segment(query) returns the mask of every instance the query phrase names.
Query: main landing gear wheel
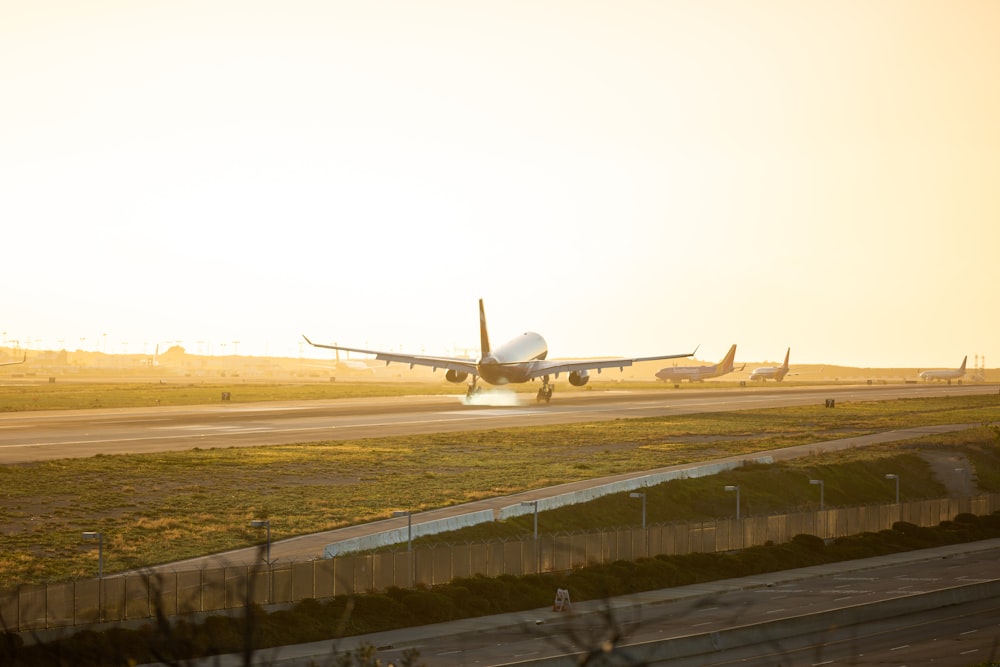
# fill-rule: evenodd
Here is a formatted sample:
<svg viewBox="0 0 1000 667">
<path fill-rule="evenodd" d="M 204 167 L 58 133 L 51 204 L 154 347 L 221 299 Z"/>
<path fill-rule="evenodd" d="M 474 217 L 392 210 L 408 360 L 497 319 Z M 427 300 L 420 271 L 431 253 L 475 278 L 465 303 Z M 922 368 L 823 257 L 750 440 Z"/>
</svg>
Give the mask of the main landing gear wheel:
<svg viewBox="0 0 1000 667">
<path fill-rule="evenodd" d="M 468 385 L 468 389 L 466 395 L 467 399 L 479 394 L 482 390 L 482 388 L 478 386 L 474 383 Z"/>
<path fill-rule="evenodd" d="M 553 392 L 553 387 L 550 385 L 544 385 L 538 390 L 537 397 L 537 402 L 541 403 L 542 402 L 549 403 L 551 399 Z"/>
</svg>

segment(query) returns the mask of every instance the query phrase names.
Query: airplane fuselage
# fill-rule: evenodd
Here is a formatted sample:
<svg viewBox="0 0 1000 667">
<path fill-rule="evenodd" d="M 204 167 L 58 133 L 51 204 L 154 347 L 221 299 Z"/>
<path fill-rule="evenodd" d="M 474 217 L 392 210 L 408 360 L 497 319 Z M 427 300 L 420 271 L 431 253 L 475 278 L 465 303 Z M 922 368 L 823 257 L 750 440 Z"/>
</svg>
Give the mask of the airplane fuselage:
<svg viewBox="0 0 1000 667">
<path fill-rule="evenodd" d="M 530 362 L 547 359 L 547 343 L 542 336 L 533 332 L 525 332 L 524 334 L 493 349 L 477 362 L 477 371 L 482 380 L 493 385 L 500 385 L 526 382 L 532 378 Z"/>
<path fill-rule="evenodd" d="M 788 372 L 789 368 L 779 367 L 762 367 L 754 370 L 748 378 L 753 381 L 772 379 L 779 382 L 783 379 Z"/>
<path fill-rule="evenodd" d="M 665 368 L 656 373 L 654 376 L 663 381 L 667 382 L 671 381 L 678 382 L 682 380 L 695 381 L 716 377 L 723 374 L 719 369 L 717 365 L 693 367 L 683 367 Z"/>
<path fill-rule="evenodd" d="M 949 382 L 954 379 L 962 379 L 966 373 L 967 355 L 963 360 L 959 368 L 955 369 L 929 370 L 917 374 L 919 378 L 925 381 L 932 380 L 939 380 Z"/>
</svg>

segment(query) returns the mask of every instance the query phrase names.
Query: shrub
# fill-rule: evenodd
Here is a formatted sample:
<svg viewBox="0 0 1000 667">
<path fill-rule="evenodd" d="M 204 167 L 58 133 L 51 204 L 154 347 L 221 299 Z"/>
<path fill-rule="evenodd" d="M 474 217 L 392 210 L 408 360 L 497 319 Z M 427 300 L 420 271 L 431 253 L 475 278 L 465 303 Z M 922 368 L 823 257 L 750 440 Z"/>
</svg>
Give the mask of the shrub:
<svg viewBox="0 0 1000 667">
<path fill-rule="evenodd" d="M 811 534 L 797 534 L 792 539 L 792 543 L 800 546 L 815 552 L 822 552 L 825 547 L 825 543 L 823 539 Z"/>
</svg>

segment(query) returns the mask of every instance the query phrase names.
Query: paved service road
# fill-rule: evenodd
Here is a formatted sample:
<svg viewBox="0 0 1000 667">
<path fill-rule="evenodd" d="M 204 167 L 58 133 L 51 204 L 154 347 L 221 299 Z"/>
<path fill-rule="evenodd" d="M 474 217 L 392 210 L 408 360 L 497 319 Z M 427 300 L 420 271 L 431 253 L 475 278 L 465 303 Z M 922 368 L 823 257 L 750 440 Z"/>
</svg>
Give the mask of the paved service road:
<svg viewBox="0 0 1000 667">
<path fill-rule="evenodd" d="M 846 609 L 861 611 L 862 606 L 957 587 L 994 582 L 1000 578 L 1000 539 L 973 543 L 648 592 L 602 601 L 576 602 L 571 615 L 540 609 L 346 638 L 337 644 L 341 652 L 366 644 L 381 647 L 375 657 L 386 663 L 398 664 L 406 648 L 418 649 L 422 661 L 435 667 L 467 665 L 486 666 L 545 660 L 599 648 L 615 634 L 618 657 L 604 664 L 629 664 L 627 657 L 641 655 L 644 643 L 716 633 L 735 628 Z M 988 599 L 881 618 L 856 625 L 834 623 L 818 632 L 781 640 L 767 639 L 766 633 L 749 629 L 741 648 L 663 663 L 677 666 L 730 665 L 950 665 L 966 667 L 998 656 L 1000 602 Z M 305 665 L 330 656 L 332 641 L 262 651 L 261 655 L 277 666 Z M 239 664 L 237 656 L 226 656 L 210 664 L 222 667 Z M 563 665 L 577 664 L 566 657 Z"/>
<path fill-rule="evenodd" d="M 671 390 L 566 392 L 548 405 L 534 404 L 530 395 L 522 396 L 523 406 L 464 406 L 462 396 L 446 396 L 332 400 L 199 406 L 8 413 L 0 415 L 0 465 L 106 454 L 143 453 L 202 448 L 270 445 L 439 432 L 450 432 L 613 420 L 618 419 L 815 404 L 826 401 L 891 400 L 902 397 L 998 393 L 995 385 L 938 385 L 927 385 L 748 388 L 743 389 L 676 391 Z"/>
</svg>

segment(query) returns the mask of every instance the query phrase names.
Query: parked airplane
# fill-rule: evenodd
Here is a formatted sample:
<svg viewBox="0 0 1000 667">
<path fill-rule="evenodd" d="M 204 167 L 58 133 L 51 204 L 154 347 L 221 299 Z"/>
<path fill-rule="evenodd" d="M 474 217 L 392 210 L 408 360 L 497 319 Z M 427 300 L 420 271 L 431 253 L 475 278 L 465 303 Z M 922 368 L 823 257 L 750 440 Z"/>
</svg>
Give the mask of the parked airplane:
<svg viewBox="0 0 1000 667">
<path fill-rule="evenodd" d="M 956 369 L 934 370 L 927 370 L 919 373 L 918 377 L 924 381 L 937 380 L 943 380 L 950 384 L 953 379 L 960 380 L 966 373 L 967 354 L 960 367 Z"/>
<path fill-rule="evenodd" d="M 518 337 L 497 347 L 491 347 L 488 335 L 483 303 L 481 298 L 479 302 L 481 357 L 478 362 L 469 358 L 427 356 L 388 352 L 313 343 L 308 337 L 303 336 L 310 345 L 330 349 L 376 355 L 376 359 L 389 363 L 394 362 L 445 369 L 448 382 L 460 383 L 473 376 L 466 395 L 471 395 L 479 390 L 477 383 L 479 378 L 491 385 L 505 385 L 511 383 L 523 383 L 540 377 L 543 383 L 537 394 L 537 401 L 550 401 L 553 391 L 549 376 L 558 377 L 560 373 L 567 373 L 570 384 L 577 387 L 585 385 L 590 380 L 589 371 L 596 370 L 599 374 L 603 368 L 623 368 L 639 362 L 692 356 L 695 352 L 644 357 L 545 360 L 549 352 L 543 336 L 533 332 L 525 332 Z"/>
<path fill-rule="evenodd" d="M 788 348 L 783 364 L 779 366 L 761 367 L 753 370 L 748 378 L 752 381 L 759 381 L 764 382 L 768 379 L 772 379 L 780 383 L 789 371 L 789 362 L 790 348 Z"/>
<path fill-rule="evenodd" d="M 734 343 L 719 364 L 704 366 L 679 366 L 663 368 L 655 374 L 656 378 L 664 382 L 672 382 L 678 385 L 683 379 L 692 382 L 700 382 L 706 379 L 721 376 L 734 371 L 734 359 L 737 347 Z"/>
</svg>

